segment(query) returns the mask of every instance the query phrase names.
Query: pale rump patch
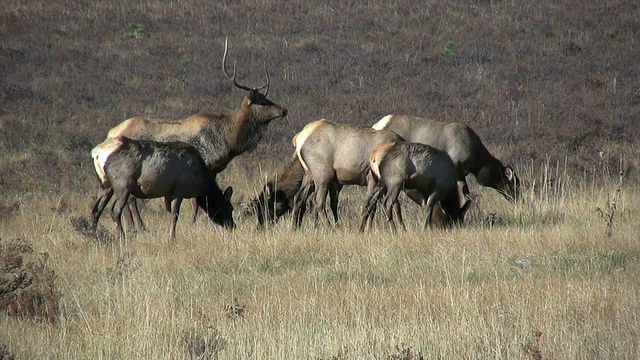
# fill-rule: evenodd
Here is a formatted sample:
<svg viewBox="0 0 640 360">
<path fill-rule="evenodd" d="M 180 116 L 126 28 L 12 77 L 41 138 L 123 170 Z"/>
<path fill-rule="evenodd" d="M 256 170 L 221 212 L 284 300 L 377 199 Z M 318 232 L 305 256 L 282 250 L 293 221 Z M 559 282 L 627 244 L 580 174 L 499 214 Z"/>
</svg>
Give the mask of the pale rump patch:
<svg viewBox="0 0 640 360">
<path fill-rule="evenodd" d="M 388 124 L 393 116 L 394 115 L 388 115 L 384 117 L 371 127 L 374 129 L 377 130 L 384 130 L 388 125 Z"/>
<path fill-rule="evenodd" d="M 381 177 L 379 168 L 379 164 L 377 160 L 377 153 L 374 149 L 374 152 L 371 157 L 370 162 L 370 166 L 372 171 L 379 180 Z"/>
<path fill-rule="evenodd" d="M 110 130 L 107 135 L 107 138 L 113 138 L 118 136 L 129 127 L 129 125 L 133 120 L 135 118 L 129 118 Z"/>
<path fill-rule="evenodd" d="M 302 147 L 307 139 L 310 135 L 310 134 L 314 132 L 316 128 L 322 124 L 324 119 L 323 119 L 307 124 L 299 133 L 295 135 L 293 139 L 293 143 L 296 148 L 296 153 L 299 160 L 306 173 L 310 170 L 307 165 L 303 159 L 301 155 L 301 151 Z"/>
<path fill-rule="evenodd" d="M 98 176 L 100 180 L 101 184 L 105 185 L 108 180 L 104 168 L 106 162 L 109 156 L 121 146 L 122 142 L 120 138 L 116 137 L 117 138 L 110 138 L 106 140 L 92 149 L 91 154 L 94 164 L 95 171 Z"/>
</svg>

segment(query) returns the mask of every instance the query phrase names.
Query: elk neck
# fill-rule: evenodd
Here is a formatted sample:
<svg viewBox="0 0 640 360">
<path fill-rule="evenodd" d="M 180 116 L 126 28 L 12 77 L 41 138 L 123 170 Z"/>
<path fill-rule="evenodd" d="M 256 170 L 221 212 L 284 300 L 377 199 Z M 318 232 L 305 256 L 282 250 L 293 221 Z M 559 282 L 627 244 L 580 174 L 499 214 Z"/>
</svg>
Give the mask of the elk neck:
<svg viewBox="0 0 640 360">
<path fill-rule="evenodd" d="M 227 129 L 227 137 L 231 150 L 232 156 L 236 156 L 241 154 L 246 151 L 254 151 L 258 143 L 266 132 L 268 123 L 256 116 L 253 111 L 248 98 L 246 96 L 241 103 L 235 110 L 232 115 L 232 120 L 230 125 Z"/>
</svg>

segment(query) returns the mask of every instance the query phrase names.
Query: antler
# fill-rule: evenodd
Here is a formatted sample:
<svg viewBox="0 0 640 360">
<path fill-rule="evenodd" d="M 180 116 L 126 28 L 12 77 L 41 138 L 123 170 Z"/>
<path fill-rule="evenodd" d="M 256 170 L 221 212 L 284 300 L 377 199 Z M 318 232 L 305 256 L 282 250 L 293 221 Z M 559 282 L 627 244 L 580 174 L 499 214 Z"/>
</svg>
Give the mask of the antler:
<svg viewBox="0 0 640 360">
<path fill-rule="evenodd" d="M 226 59 L 228 51 L 228 37 L 225 37 L 225 47 L 223 55 L 222 64 L 223 71 L 225 75 L 227 78 L 231 78 L 231 77 L 228 73 L 227 69 L 226 68 Z M 233 75 L 235 78 L 235 65 L 234 68 L 234 75 Z"/>
<path fill-rule="evenodd" d="M 266 98 L 269 89 L 270 83 L 270 79 L 269 74 L 267 68 L 266 61 L 264 64 L 265 73 L 267 78 L 267 83 L 261 87 L 260 88 L 256 88 L 256 90 L 261 90 L 265 88 L 266 88 L 264 95 Z"/>
<path fill-rule="evenodd" d="M 226 65 L 226 59 L 228 51 L 228 36 L 225 39 L 225 49 L 223 55 L 222 65 L 224 74 L 228 78 L 232 78 L 235 86 L 241 89 L 249 91 L 252 90 L 250 87 L 239 84 L 236 79 L 237 72 L 236 71 L 236 63 L 234 60 L 233 70 L 233 74 L 230 76 L 227 70 Z M 270 79 L 266 64 L 264 62 L 264 66 L 267 79 L 267 84 L 253 90 L 261 90 L 266 88 L 264 95 L 265 97 L 268 92 L 270 84 Z"/>
</svg>

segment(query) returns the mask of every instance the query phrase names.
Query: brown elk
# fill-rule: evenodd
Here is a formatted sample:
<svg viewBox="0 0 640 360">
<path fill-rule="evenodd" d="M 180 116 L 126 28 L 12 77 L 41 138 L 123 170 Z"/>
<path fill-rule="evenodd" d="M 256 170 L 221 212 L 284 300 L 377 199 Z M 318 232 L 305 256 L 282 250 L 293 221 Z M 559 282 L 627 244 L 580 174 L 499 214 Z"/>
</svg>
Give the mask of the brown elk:
<svg viewBox="0 0 640 360">
<path fill-rule="evenodd" d="M 456 168 L 458 180 L 463 182 L 463 192 L 466 196 L 469 192 L 465 177 L 469 174 L 473 174 L 480 185 L 494 188 L 506 198 L 511 201 L 519 199 L 520 195 L 519 180 L 512 168 L 504 166 L 502 162 L 494 157 L 486 148 L 477 134 L 469 126 L 456 122 L 448 123 L 417 117 L 401 115 L 387 115 L 375 124 L 372 128 L 380 130 L 384 129 L 395 132 L 409 142 L 421 143 L 443 150 L 449 154 Z M 406 192 L 415 202 L 420 197 L 414 192 Z"/>
<path fill-rule="evenodd" d="M 287 116 L 287 110 L 266 97 L 270 86 L 270 79 L 265 63 L 266 84 L 257 88 L 252 88 L 239 84 L 236 79 L 236 65 L 234 61 L 232 76 L 227 71 L 226 60 L 228 48 L 226 39 L 222 63 L 222 68 L 225 75 L 232 80 L 236 87 L 248 92 L 233 112 L 220 114 L 197 114 L 181 120 L 162 119 L 143 117 L 136 117 L 128 119 L 111 129 L 108 134 L 108 138 L 123 136 L 135 139 L 163 141 L 179 141 L 187 143 L 195 147 L 200 153 L 209 168 L 216 174 L 224 170 L 233 158 L 245 152 L 254 150 L 266 131 L 270 122 L 275 119 Z M 136 206 L 131 207 L 137 219 L 140 219 Z M 194 219 L 197 214 L 194 210 Z M 259 91 L 265 89 L 263 94 Z"/>
<path fill-rule="evenodd" d="M 435 205 L 439 204 L 445 216 L 437 216 L 443 227 L 462 223 L 465 213 L 471 203 L 467 200 L 461 208 L 457 182 L 457 173 L 453 162 L 447 153 L 427 145 L 415 143 L 397 142 L 385 142 L 376 146 L 371 153 L 369 162 L 374 186 L 369 186 L 368 196 L 360 228 L 362 232 L 373 215 L 378 202 L 384 194 L 383 208 L 392 231 L 396 230 L 392 209 L 396 210 L 400 224 L 404 226 L 399 208 L 398 199 L 401 191 L 414 190 L 419 196 L 421 205 L 426 209 L 427 215 L 425 227 L 432 226 Z"/>
<path fill-rule="evenodd" d="M 294 227 L 299 227 L 302 220 L 304 205 L 311 194 L 315 189 L 315 197 L 313 203 L 317 215 L 323 223 L 327 223 L 325 203 L 328 192 L 331 196 L 331 206 L 337 223 L 337 198 L 340 188 L 344 185 L 368 185 L 369 161 L 369 156 L 374 147 L 379 143 L 391 141 L 401 141 L 402 137 L 391 131 L 380 131 L 369 128 L 352 125 L 336 123 L 323 119 L 307 124 L 299 133 L 295 135 L 293 141 L 298 159 L 305 172 L 301 185 L 294 198 L 292 211 Z"/>
<path fill-rule="evenodd" d="M 119 234 L 125 235 L 121 223 L 121 215 L 130 195 L 139 198 L 155 198 L 164 197 L 166 210 L 171 212 L 172 219 L 170 238 L 175 240 L 175 231 L 181 203 L 184 198 L 195 198 L 198 206 L 204 209 L 211 221 L 228 228 L 235 227 L 232 216 L 232 206 L 230 202 L 232 188 L 227 188 L 223 193 L 216 183 L 215 175 L 207 166 L 197 150 L 191 145 L 180 142 L 161 142 L 129 139 L 125 137 L 117 137 L 108 139 L 94 148 L 91 153 L 94 161 L 94 167 L 104 191 L 93 207 L 92 220 L 94 227 L 111 197 L 115 194 L 116 198 L 111 207 L 111 215 Z"/>
</svg>

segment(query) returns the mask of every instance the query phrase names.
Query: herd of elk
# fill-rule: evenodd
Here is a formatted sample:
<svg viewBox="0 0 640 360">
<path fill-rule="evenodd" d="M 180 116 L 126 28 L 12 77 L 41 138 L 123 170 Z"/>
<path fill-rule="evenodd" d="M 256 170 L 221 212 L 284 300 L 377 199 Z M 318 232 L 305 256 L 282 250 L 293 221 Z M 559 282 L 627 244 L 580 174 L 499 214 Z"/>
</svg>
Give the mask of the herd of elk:
<svg viewBox="0 0 640 360">
<path fill-rule="evenodd" d="M 166 210 L 171 213 L 172 218 L 170 238 L 175 240 L 175 230 L 182 200 L 186 198 L 194 198 L 199 206 L 204 210 L 213 222 L 228 228 L 235 227 L 232 215 L 232 206 L 230 200 L 232 193 L 231 186 L 223 192 L 216 182 L 215 175 L 206 165 L 197 149 L 190 145 L 182 142 L 159 142 L 147 140 L 135 140 L 124 137 L 109 138 L 91 150 L 96 173 L 104 190 L 102 194 L 96 201 L 92 209 L 92 223 L 95 227 L 102 212 L 114 194 L 116 198 L 111 207 L 111 216 L 116 225 L 116 230 L 123 236 L 124 232 L 121 222 L 121 215 L 130 195 L 140 199 L 164 197 Z"/>
<path fill-rule="evenodd" d="M 462 182 L 462 190 L 465 197 L 469 193 L 466 178 L 467 174 L 473 174 L 480 185 L 494 188 L 510 201 L 518 200 L 520 194 L 519 179 L 511 168 L 505 166 L 488 151 L 476 133 L 466 125 L 459 123 L 447 123 L 409 116 L 389 115 L 377 122 L 372 128 L 379 130 L 383 129 L 393 131 L 406 141 L 424 144 L 446 151 L 454 163 L 458 180 Z M 293 199 L 296 188 L 300 188 L 305 171 L 300 163 L 294 160 L 277 177 L 277 181 L 272 180 L 268 182 L 263 191 L 252 202 L 252 206 L 258 209 L 258 221 L 261 226 L 265 221 L 274 222 L 281 216 L 292 209 Z M 443 211 L 439 202 L 435 208 L 435 217 L 431 220 L 444 226 L 456 221 Z M 405 194 L 417 204 L 422 205 L 423 198 L 417 189 L 405 189 Z M 313 192 L 313 186 L 305 189 L 307 193 Z"/>
<path fill-rule="evenodd" d="M 505 166 L 489 152 L 475 132 L 465 124 L 440 122 L 411 116 L 387 115 L 370 128 L 333 122 L 323 119 L 309 123 L 292 139 L 295 151 L 289 163 L 276 178 L 267 182 L 262 191 L 251 203 L 261 226 L 291 212 L 293 227 L 300 227 L 309 197 L 314 194 L 312 204 L 321 223 L 327 224 L 325 200 L 328 194 L 334 219 L 338 223 L 338 195 L 344 185 L 368 186 L 368 192 L 360 229 L 370 226 L 377 204 L 381 202 L 388 222 L 395 231 L 394 212 L 404 228 L 398 197 L 401 191 L 427 211 L 426 226 L 437 223 L 445 227 L 462 222 L 470 201 L 461 204 L 457 183 L 461 181 L 465 199 L 469 192 L 465 176 L 473 174 L 480 185 L 493 187 L 512 202 L 520 198 L 519 179 L 511 168 Z M 175 228 L 182 199 L 194 198 L 194 221 L 199 207 L 204 209 L 212 221 L 227 227 L 234 227 L 230 200 L 231 188 L 223 193 L 216 183 L 216 177 L 236 156 L 256 148 L 272 120 L 286 116 L 288 110 L 266 98 L 271 80 L 265 63 L 266 85 L 252 88 L 237 83 L 236 62 L 231 76 L 227 70 L 226 60 L 228 48 L 226 40 L 221 69 L 237 88 L 248 92 L 233 112 L 225 114 L 197 114 L 181 120 L 132 117 L 109 130 L 106 141 L 91 150 L 95 168 L 103 190 L 91 210 L 92 224 L 96 228 L 100 215 L 115 193 L 116 198 L 111 207 L 111 215 L 118 231 L 122 234 L 121 216 L 123 209 L 134 214 L 139 224 L 144 227 L 134 198 L 165 198 L 166 209 L 172 213 L 171 238 L 175 238 Z"/>
</svg>

